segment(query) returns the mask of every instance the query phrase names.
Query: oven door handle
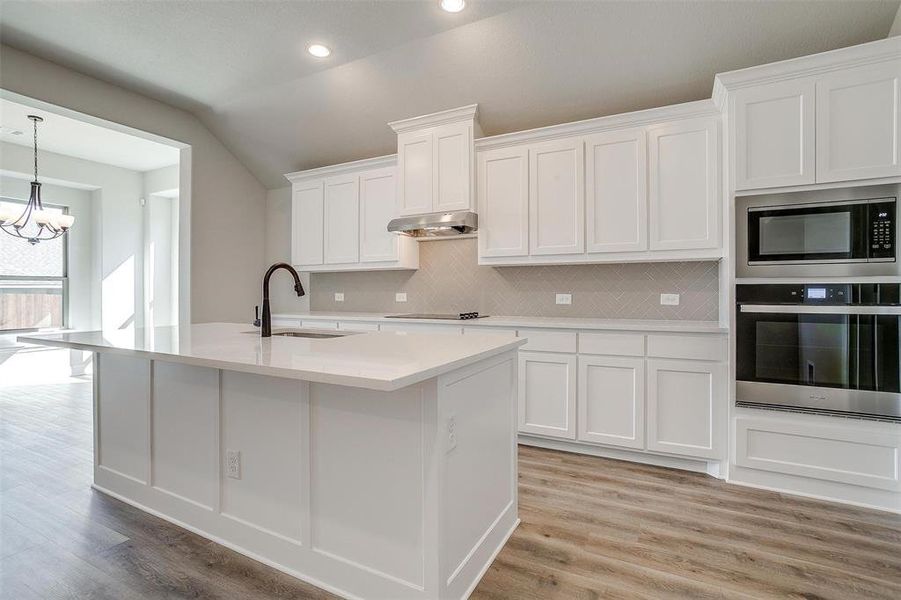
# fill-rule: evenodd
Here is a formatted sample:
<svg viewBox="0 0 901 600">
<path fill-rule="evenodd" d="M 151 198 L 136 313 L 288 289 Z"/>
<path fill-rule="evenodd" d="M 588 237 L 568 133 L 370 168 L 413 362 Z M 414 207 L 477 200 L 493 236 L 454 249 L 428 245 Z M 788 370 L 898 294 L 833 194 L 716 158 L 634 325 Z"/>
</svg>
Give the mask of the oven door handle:
<svg viewBox="0 0 901 600">
<path fill-rule="evenodd" d="M 738 309 L 743 313 L 794 314 L 814 314 L 859 315 L 901 315 L 901 306 L 819 306 L 785 305 L 741 304 Z"/>
</svg>

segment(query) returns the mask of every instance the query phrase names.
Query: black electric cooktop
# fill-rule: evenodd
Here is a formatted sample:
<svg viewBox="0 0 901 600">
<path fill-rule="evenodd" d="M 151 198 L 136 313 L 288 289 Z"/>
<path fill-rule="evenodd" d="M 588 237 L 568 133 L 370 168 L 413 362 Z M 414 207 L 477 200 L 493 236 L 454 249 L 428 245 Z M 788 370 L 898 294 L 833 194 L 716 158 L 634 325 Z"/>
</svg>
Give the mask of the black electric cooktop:
<svg viewBox="0 0 901 600">
<path fill-rule="evenodd" d="M 387 315 L 386 318 L 426 319 L 449 320 L 467 320 L 483 318 L 489 315 L 481 315 L 477 312 L 462 312 L 464 313 L 450 314 L 409 314 Z"/>
</svg>

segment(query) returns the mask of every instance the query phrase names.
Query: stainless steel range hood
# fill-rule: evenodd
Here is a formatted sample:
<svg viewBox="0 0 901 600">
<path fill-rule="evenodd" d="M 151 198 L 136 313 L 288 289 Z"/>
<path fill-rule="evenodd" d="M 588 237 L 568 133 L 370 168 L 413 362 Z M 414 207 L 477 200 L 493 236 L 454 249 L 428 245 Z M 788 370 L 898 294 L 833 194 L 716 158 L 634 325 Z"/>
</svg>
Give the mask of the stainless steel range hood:
<svg viewBox="0 0 901 600">
<path fill-rule="evenodd" d="M 397 218 L 390 221 L 387 228 L 389 232 L 415 237 L 448 237 L 472 233 L 478 230 L 478 217 L 476 213 L 468 211 L 454 211 L 456 212 L 433 213 Z"/>
</svg>

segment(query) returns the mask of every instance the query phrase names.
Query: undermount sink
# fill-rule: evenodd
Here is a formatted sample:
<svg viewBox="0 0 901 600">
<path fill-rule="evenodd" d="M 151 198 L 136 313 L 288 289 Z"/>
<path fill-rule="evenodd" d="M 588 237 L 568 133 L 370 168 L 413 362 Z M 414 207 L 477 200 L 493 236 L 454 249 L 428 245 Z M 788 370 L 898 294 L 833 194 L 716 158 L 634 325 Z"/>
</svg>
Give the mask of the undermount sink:
<svg viewBox="0 0 901 600">
<path fill-rule="evenodd" d="M 326 339 L 342 337 L 354 334 L 358 332 L 335 332 L 323 330 L 301 330 L 295 329 L 285 330 L 277 330 L 272 332 L 271 336 L 294 337 L 316 339 Z M 259 334 L 258 330 L 256 331 L 250 331 L 245 333 Z"/>
</svg>

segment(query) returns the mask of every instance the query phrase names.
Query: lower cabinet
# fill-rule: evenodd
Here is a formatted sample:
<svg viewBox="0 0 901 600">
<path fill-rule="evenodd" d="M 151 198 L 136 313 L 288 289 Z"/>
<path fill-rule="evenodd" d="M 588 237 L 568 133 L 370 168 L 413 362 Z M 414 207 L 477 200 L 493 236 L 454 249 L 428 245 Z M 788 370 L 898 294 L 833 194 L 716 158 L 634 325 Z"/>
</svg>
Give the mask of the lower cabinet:
<svg viewBox="0 0 901 600">
<path fill-rule="evenodd" d="M 647 411 L 648 427 L 647 449 L 672 454 L 716 459 L 724 457 L 724 435 L 725 412 L 726 368 L 725 364 L 706 361 L 663 359 L 647 359 L 648 378 Z"/>
<path fill-rule="evenodd" d="M 519 351 L 519 432 L 566 439 L 576 439 L 576 376 L 577 360 L 575 355 Z"/>
<path fill-rule="evenodd" d="M 644 449 L 645 409 L 645 358 L 597 356 L 580 356 L 578 363 L 578 440 L 637 449 Z"/>
</svg>

